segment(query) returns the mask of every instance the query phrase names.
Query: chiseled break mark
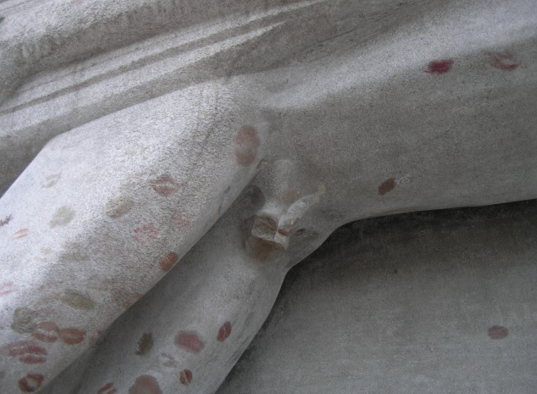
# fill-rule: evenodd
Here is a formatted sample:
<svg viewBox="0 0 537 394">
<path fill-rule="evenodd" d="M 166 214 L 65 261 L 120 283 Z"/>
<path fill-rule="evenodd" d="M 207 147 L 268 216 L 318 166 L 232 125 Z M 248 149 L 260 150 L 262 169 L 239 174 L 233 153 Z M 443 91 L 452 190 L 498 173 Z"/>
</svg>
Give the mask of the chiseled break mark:
<svg viewBox="0 0 537 394">
<path fill-rule="evenodd" d="M 40 374 L 27 374 L 24 378 L 20 379 L 18 383 L 21 391 L 25 393 L 32 393 L 38 390 L 42 385 L 44 380 L 44 376 Z"/>
<path fill-rule="evenodd" d="M 488 329 L 488 334 L 489 338 L 497 340 L 506 338 L 508 335 L 508 330 L 507 328 L 502 326 L 494 325 Z"/>
<path fill-rule="evenodd" d="M 52 228 L 65 226 L 70 223 L 73 219 L 75 215 L 75 211 L 67 206 L 63 206 L 58 208 L 54 214 L 53 217 L 49 223 L 49 226 Z"/>
<path fill-rule="evenodd" d="M 514 55 L 508 52 L 502 53 L 489 53 L 491 65 L 496 68 L 503 71 L 513 71 L 519 67 L 519 63 L 515 59 Z"/>
<path fill-rule="evenodd" d="M 84 341 L 86 335 L 86 331 L 75 328 L 66 328 L 60 330 L 59 335 L 60 339 L 66 344 L 71 345 L 75 345 L 80 343 Z"/>
<path fill-rule="evenodd" d="M 163 174 L 152 180 L 149 182 L 154 191 L 158 194 L 162 196 L 167 197 L 172 195 L 178 191 L 180 187 L 180 184 L 174 180 L 172 176 L 168 174 Z"/>
<path fill-rule="evenodd" d="M 167 272 L 177 263 L 178 259 L 179 258 L 177 253 L 173 252 L 170 252 L 160 258 L 158 262 L 160 268 L 163 272 Z"/>
<path fill-rule="evenodd" d="M 432 74 L 443 74 L 449 72 L 454 62 L 452 59 L 441 59 L 443 60 L 438 60 L 432 61 L 428 64 L 428 68 L 426 72 Z"/>
<path fill-rule="evenodd" d="M 224 342 L 231 334 L 232 327 L 230 322 L 228 321 L 221 326 L 218 332 L 217 339 L 220 342 Z"/>
<path fill-rule="evenodd" d="M 256 132 L 255 128 L 251 126 L 244 126 L 238 133 L 235 138 L 235 154 L 237 163 L 242 166 L 248 166 L 252 164 L 257 156 L 257 152 L 260 142 Z"/>
<path fill-rule="evenodd" d="M 10 215 L 6 216 L 3 220 L 0 220 L 0 227 L 2 227 L 8 224 L 9 224 L 9 223 L 12 219 L 12 215 Z"/>
<path fill-rule="evenodd" d="M 97 394 L 115 394 L 117 391 L 116 387 L 115 389 L 114 387 L 114 383 L 110 382 L 106 384 L 97 391 Z"/>
<path fill-rule="evenodd" d="M 37 325 L 35 321 L 38 316 L 37 312 L 29 308 L 17 308 L 14 312 L 13 317 L 13 321 L 11 327 L 15 332 L 23 334 L 26 333 L 32 333 L 36 329 Z"/>
<path fill-rule="evenodd" d="M 136 355 L 140 355 L 142 356 L 147 354 L 152 348 L 154 344 L 152 333 L 144 333 L 140 338 L 138 341 L 137 345 L 137 349 L 135 352 Z"/>
<path fill-rule="evenodd" d="M 378 191 L 379 195 L 384 195 L 391 191 L 395 188 L 396 184 L 396 179 L 394 178 L 390 178 L 384 182 L 378 187 Z"/>
<path fill-rule="evenodd" d="M 162 394 L 162 392 L 157 381 L 153 376 L 147 375 L 143 375 L 138 377 L 137 376 L 135 383 L 129 389 L 128 394 Z"/>
<path fill-rule="evenodd" d="M 204 347 L 204 343 L 195 332 L 189 331 L 182 331 L 176 336 L 175 341 L 175 345 L 195 354 L 199 353 Z"/>
<path fill-rule="evenodd" d="M 28 364 L 40 364 L 45 362 L 47 358 L 48 353 L 46 349 L 40 346 L 32 341 L 20 341 L 8 344 L 0 348 L 0 354 L 2 354 L 11 357 L 18 357 L 21 362 Z"/>
<path fill-rule="evenodd" d="M 59 181 L 61 177 L 61 173 L 57 173 L 59 174 L 54 174 L 47 177 L 45 181 L 43 182 L 41 186 L 44 188 L 49 188 L 53 186 Z"/>
<path fill-rule="evenodd" d="M 134 201 L 131 199 L 123 196 L 119 196 L 108 201 L 105 207 L 105 212 L 108 217 L 115 219 L 122 217 L 126 214 L 132 209 L 134 205 Z"/>
<path fill-rule="evenodd" d="M 180 376 L 179 377 L 180 383 L 186 386 L 190 385 L 191 381 L 192 381 L 193 375 L 192 371 L 188 369 L 184 369 L 184 370 L 180 372 Z"/>
<path fill-rule="evenodd" d="M 93 300 L 74 289 L 66 289 L 61 299 L 62 302 L 76 309 L 86 310 L 90 310 L 95 307 L 95 303 Z"/>
</svg>

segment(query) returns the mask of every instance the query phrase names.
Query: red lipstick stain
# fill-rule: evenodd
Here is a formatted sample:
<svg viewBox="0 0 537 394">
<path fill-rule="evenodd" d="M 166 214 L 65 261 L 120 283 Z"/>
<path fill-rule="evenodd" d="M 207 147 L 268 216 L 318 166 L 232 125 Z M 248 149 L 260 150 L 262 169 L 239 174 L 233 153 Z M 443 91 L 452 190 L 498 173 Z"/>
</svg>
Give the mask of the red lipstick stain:
<svg viewBox="0 0 537 394">
<path fill-rule="evenodd" d="M 111 382 L 109 383 L 108 383 L 97 391 L 97 394 L 114 394 L 118 391 L 116 390 L 118 389 L 114 388 L 114 384 Z"/>
<path fill-rule="evenodd" d="M 67 328 L 65 329 L 61 329 L 59 333 L 60 338 L 65 344 L 72 345 L 78 344 L 84 341 L 86 335 L 86 331 L 75 328 Z"/>
<path fill-rule="evenodd" d="M 192 371 L 188 369 L 184 369 L 184 370 L 180 372 L 180 378 L 179 376 L 180 383 L 186 386 L 187 386 L 191 383 L 193 376 Z"/>
<path fill-rule="evenodd" d="M 46 349 L 42 347 L 31 341 L 19 341 L 3 346 L 0 350 L 0 352 L 5 355 L 12 357 L 18 357 L 21 362 L 28 364 L 39 364 L 45 362 L 48 354 Z"/>
<path fill-rule="evenodd" d="M 426 72 L 432 74 L 443 74 L 449 72 L 454 62 L 452 59 L 441 59 L 443 60 L 438 60 L 432 61 L 428 64 L 428 68 Z"/>
<path fill-rule="evenodd" d="M 171 175 L 167 174 L 163 174 L 158 177 L 154 179 L 149 182 L 154 191 L 158 194 L 165 197 L 172 195 L 178 191 L 181 185 L 175 181 Z"/>
<path fill-rule="evenodd" d="M 8 224 L 9 224 L 9 223 L 12 219 L 12 215 L 10 215 L 6 216 L 3 220 L 0 220 L 0 227 L 2 227 Z"/>
<path fill-rule="evenodd" d="M 167 272 L 177 263 L 178 259 L 178 254 L 174 252 L 170 252 L 160 258 L 158 263 L 160 268 L 163 272 Z"/>
<path fill-rule="evenodd" d="M 488 334 L 489 338 L 497 340 L 506 338 L 508 335 L 508 329 L 505 327 L 496 325 L 491 327 L 488 330 Z"/>
<path fill-rule="evenodd" d="M 60 333 L 60 329 L 55 323 L 51 322 L 40 322 L 37 326 L 32 335 L 37 339 L 43 342 L 52 343 L 57 341 L 59 337 Z"/>
<path fill-rule="evenodd" d="M 378 194 L 380 195 L 384 195 L 391 191 L 395 188 L 396 184 L 396 179 L 394 178 L 390 178 L 381 184 L 378 188 Z"/>
<path fill-rule="evenodd" d="M 519 63 L 515 59 L 514 55 L 508 52 L 502 53 L 489 53 L 491 65 L 496 68 L 503 71 L 513 71 L 519 67 Z"/>
<path fill-rule="evenodd" d="M 2 296 L 6 296 L 10 294 L 16 290 L 16 289 L 15 285 L 11 282 L 6 282 L 1 285 L 0 286 L 0 297 Z"/>
<path fill-rule="evenodd" d="M 133 386 L 130 387 L 128 393 L 131 394 L 162 394 L 161 390 L 156 379 L 152 376 L 148 375 L 138 376 Z"/>
<path fill-rule="evenodd" d="M 237 163 L 242 166 L 248 166 L 252 164 L 255 160 L 260 142 L 256 132 L 255 128 L 251 126 L 244 126 L 238 133 L 235 139 L 235 154 Z"/>
<path fill-rule="evenodd" d="M 19 239 L 27 236 L 29 231 L 27 228 L 17 230 L 14 234 L 14 238 L 16 239 Z"/>
<path fill-rule="evenodd" d="M 228 321 L 221 326 L 218 332 L 217 340 L 220 342 L 223 342 L 230 336 L 232 328 L 231 323 Z"/>
<path fill-rule="evenodd" d="M 204 344 L 195 332 L 180 332 L 175 339 L 175 344 L 180 347 L 186 350 L 196 354 L 200 352 L 204 348 Z"/>
<path fill-rule="evenodd" d="M 44 380 L 44 376 L 40 374 L 27 374 L 27 376 L 26 377 L 19 380 L 19 387 L 22 392 L 27 393 L 31 393 L 36 391 L 41 387 Z"/>
<path fill-rule="evenodd" d="M 148 242 L 152 239 L 154 239 L 158 237 L 159 231 L 158 229 L 151 225 L 145 225 L 134 229 L 134 239 L 138 242 L 144 244 Z"/>
</svg>

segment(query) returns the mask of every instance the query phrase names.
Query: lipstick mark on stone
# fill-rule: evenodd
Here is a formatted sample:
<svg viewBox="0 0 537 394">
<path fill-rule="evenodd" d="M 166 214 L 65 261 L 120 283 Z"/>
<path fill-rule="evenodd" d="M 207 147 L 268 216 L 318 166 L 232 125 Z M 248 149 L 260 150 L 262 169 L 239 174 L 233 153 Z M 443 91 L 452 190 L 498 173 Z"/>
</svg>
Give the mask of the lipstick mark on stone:
<svg viewBox="0 0 537 394">
<path fill-rule="evenodd" d="M 15 332 L 23 334 L 26 333 L 31 333 L 35 330 L 36 326 L 35 320 L 38 316 L 37 312 L 31 309 L 27 308 L 17 308 L 14 312 L 13 317 L 13 321 L 11 327 Z"/>
<path fill-rule="evenodd" d="M 75 211 L 67 206 L 62 206 L 56 210 L 49 224 L 50 228 L 63 227 L 70 223 L 73 219 L 75 215 Z"/>
<path fill-rule="evenodd" d="M 0 286 L 0 297 L 6 296 L 16 291 L 16 286 L 12 283 L 14 282 L 6 282 L 1 285 Z"/>
<path fill-rule="evenodd" d="M 19 239 L 27 236 L 29 231 L 27 228 L 23 228 L 18 230 L 14 233 L 14 238 L 17 239 Z"/>
<path fill-rule="evenodd" d="M 428 64 L 428 68 L 426 72 L 432 74 L 444 74 L 448 72 L 451 68 L 454 63 L 455 62 L 451 59 L 441 59 L 443 60 L 438 60 L 432 61 Z"/>
<path fill-rule="evenodd" d="M 154 344 L 152 333 L 144 333 L 140 338 L 138 341 L 137 345 L 137 349 L 135 352 L 136 355 L 138 355 L 142 356 L 147 354 L 152 348 Z"/>
<path fill-rule="evenodd" d="M 519 63 L 516 60 L 514 54 L 507 52 L 502 53 L 488 53 L 490 60 L 491 65 L 496 68 L 503 71 L 513 71 L 519 67 Z"/>
<path fill-rule="evenodd" d="M 158 194 L 162 196 L 167 197 L 172 195 L 178 191 L 180 187 L 180 184 L 174 180 L 172 176 L 168 174 L 163 174 L 158 177 L 154 179 L 149 182 L 154 191 Z"/>
<path fill-rule="evenodd" d="M 507 328 L 502 326 L 494 325 L 488 329 L 488 335 L 490 339 L 492 339 L 497 340 L 506 338 L 508 335 L 508 330 Z"/>
<path fill-rule="evenodd" d="M 59 338 L 60 332 L 60 328 L 53 322 L 40 322 L 37 326 L 32 335 L 38 340 L 43 342 L 52 343 L 56 342 Z"/>
<path fill-rule="evenodd" d="M 184 370 L 180 372 L 180 378 L 179 376 L 180 383 L 186 386 L 190 385 L 191 382 L 193 377 L 192 371 L 188 369 L 184 369 Z"/>
<path fill-rule="evenodd" d="M 378 194 L 380 195 L 384 195 L 391 191 L 395 188 L 396 184 L 396 179 L 394 178 L 390 178 L 381 184 L 378 188 Z"/>
<path fill-rule="evenodd" d="M 148 242 L 152 239 L 154 239 L 158 237 L 159 231 L 158 229 L 151 225 L 145 225 L 134 229 L 134 234 L 133 238 L 138 242 L 144 244 Z"/>
<path fill-rule="evenodd" d="M 59 174 L 54 174 L 46 177 L 46 180 L 41 184 L 42 188 L 49 188 L 53 186 L 59 181 L 61 177 L 61 173 L 57 173 Z"/>
<path fill-rule="evenodd" d="M 116 387 L 115 389 L 114 387 L 114 383 L 110 382 L 106 384 L 97 391 L 97 394 L 115 394 L 117 391 Z"/>
<path fill-rule="evenodd" d="M 224 342 L 231 334 L 232 327 L 230 322 L 228 321 L 221 326 L 218 332 L 217 339 L 220 342 Z"/>
<path fill-rule="evenodd" d="M 108 201 L 105 207 L 105 212 L 108 217 L 115 219 L 119 218 L 125 215 L 132 209 L 134 205 L 134 201 L 132 199 L 122 196 L 120 196 L 115 198 Z"/>
<path fill-rule="evenodd" d="M 93 300 L 74 289 L 66 289 L 61 299 L 62 302 L 76 309 L 85 310 L 91 310 L 95 308 L 95 303 Z"/>
<path fill-rule="evenodd" d="M 204 347 L 204 343 L 195 332 L 189 331 L 183 331 L 178 334 L 175 339 L 175 345 L 195 354 L 199 353 Z"/>
<path fill-rule="evenodd" d="M 9 224 L 9 223 L 12 219 L 12 215 L 10 215 L 6 216 L 3 220 L 0 220 L 0 227 L 2 227 Z"/>
<path fill-rule="evenodd" d="M 156 379 L 152 376 L 148 375 L 143 375 L 136 378 L 135 383 L 129 389 L 128 394 L 162 394 L 161 390 Z"/>
<path fill-rule="evenodd" d="M 46 349 L 38 345 L 32 341 L 19 341 L 4 346 L 0 349 L 0 353 L 10 357 L 18 357 L 21 362 L 28 364 L 39 364 L 45 362 L 48 354 Z"/>
<path fill-rule="evenodd" d="M 178 259 L 178 254 L 174 252 L 170 252 L 160 258 L 158 262 L 160 268 L 163 272 L 167 272 L 177 263 Z"/>
<path fill-rule="evenodd" d="M 79 344 L 84 341 L 86 335 L 86 331 L 75 328 L 66 328 L 60 330 L 59 335 L 60 338 L 65 344 L 70 345 L 74 345 Z"/>
<path fill-rule="evenodd" d="M 237 163 L 242 166 L 249 166 L 256 160 L 257 152 L 260 142 L 256 132 L 255 128 L 251 126 L 244 126 L 238 133 L 235 138 L 235 154 Z"/>
<path fill-rule="evenodd" d="M 44 376 L 40 374 L 27 374 L 24 378 L 20 379 L 18 383 L 21 391 L 25 393 L 32 393 L 38 390 L 42 385 L 44 380 Z"/>
</svg>

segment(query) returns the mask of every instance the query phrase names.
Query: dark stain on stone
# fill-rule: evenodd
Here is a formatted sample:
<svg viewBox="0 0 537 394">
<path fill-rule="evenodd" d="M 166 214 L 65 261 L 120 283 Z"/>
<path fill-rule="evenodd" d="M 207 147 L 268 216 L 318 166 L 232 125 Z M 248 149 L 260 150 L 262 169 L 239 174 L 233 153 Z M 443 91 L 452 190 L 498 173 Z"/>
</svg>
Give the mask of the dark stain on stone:
<svg viewBox="0 0 537 394">
<path fill-rule="evenodd" d="M 123 196 L 119 196 L 108 201 L 105 207 L 105 212 L 108 217 L 115 219 L 122 217 L 126 214 L 132 209 L 134 205 L 134 201 L 129 198 Z"/>
<path fill-rule="evenodd" d="M 38 316 L 37 312 L 31 309 L 27 308 L 18 308 L 14 310 L 13 321 L 11 327 L 15 332 L 23 334 L 26 333 L 33 333 L 37 326 L 36 320 Z"/>
<path fill-rule="evenodd" d="M 136 378 L 135 383 L 129 388 L 128 393 L 131 394 L 162 394 L 162 392 L 157 381 L 153 376 L 147 375 L 143 375 Z"/>
<path fill-rule="evenodd" d="M 62 297 L 61 301 L 70 306 L 76 309 L 85 310 L 90 310 L 95 307 L 95 303 L 93 300 L 74 289 L 66 289 Z"/>
<path fill-rule="evenodd" d="M 384 195 L 391 191 L 395 188 L 396 184 L 396 179 L 394 178 L 390 178 L 384 182 L 378 187 L 378 191 L 379 195 Z"/>
<path fill-rule="evenodd" d="M 137 345 L 137 349 L 135 352 L 136 355 L 144 356 L 145 355 L 151 350 L 154 344 L 152 333 L 144 333 L 140 338 L 138 341 Z"/>
<path fill-rule="evenodd" d="M 61 177 L 61 173 L 57 173 L 59 174 L 54 174 L 47 177 L 45 181 L 43 182 L 41 186 L 44 188 L 49 188 L 53 186 L 59 181 Z"/>
<path fill-rule="evenodd" d="M 488 335 L 490 339 L 494 339 L 497 340 L 506 338 L 508 335 L 508 330 L 507 328 L 502 326 L 494 325 L 488 329 Z"/>
<path fill-rule="evenodd" d="M 83 248 L 81 244 L 77 243 L 67 243 L 65 246 L 65 250 L 60 256 L 60 261 L 66 263 L 76 263 L 84 261 L 88 259 L 88 256 L 83 252 Z"/>
<path fill-rule="evenodd" d="M 0 227 L 2 227 L 8 224 L 9 224 L 9 223 L 12 219 L 12 215 L 10 215 L 6 216 L 3 220 L 0 220 Z"/>
<path fill-rule="evenodd" d="M 273 239 L 278 230 L 278 225 L 274 218 L 268 215 L 262 214 L 255 217 L 252 227 L 245 246 L 249 254 L 259 261 L 266 261 L 274 259 L 284 250 L 284 247 Z"/>
</svg>

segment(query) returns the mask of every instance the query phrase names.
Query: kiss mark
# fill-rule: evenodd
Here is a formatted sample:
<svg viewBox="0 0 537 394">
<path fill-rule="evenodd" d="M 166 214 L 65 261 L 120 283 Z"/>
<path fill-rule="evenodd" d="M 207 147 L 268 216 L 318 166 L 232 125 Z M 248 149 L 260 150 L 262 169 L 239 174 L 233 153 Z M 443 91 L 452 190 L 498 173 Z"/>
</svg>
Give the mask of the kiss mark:
<svg viewBox="0 0 537 394">
<path fill-rule="evenodd" d="M 167 174 L 163 174 L 158 177 L 154 179 L 149 182 L 152 187 L 157 194 L 167 197 L 177 192 L 180 188 L 180 184 L 175 181 L 171 175 Z"/>
<path fill-rule="evenodd" d="M 6 216 L 3 220 L 0 220 L 0 227 L 2 227 L 8 224 L 9 224 L 9 223 L 12 219 L 12 215 L 10 215 Z"/>
<path fill-rule="evenodd" d="M 128 393 L 131 394 L 163 394 L 158 384 L 157 380 L 153 377 L 149 375 L 138 376 L 133 386 L 130 387 Z"/>
<path fill-rule="evenodd" d="M 113 394 L 117 392 L 117 390 L 118 389 L 114 388 L 114 384 L 111 382 L 109 383 L 108 383 L 97 391 L 97 394 Z"/>
<path fill-rule="evenodd" d="M 151 225 L 145 225 L 134 229 L 134 233 L 135 233 L 133 237 L 137 242 L 144 244 L 148 242 L 152 239 L 154 239 L 158 237 L 159 231 L 158 229 Z"/>
<path fill-rule="evenodd" d="M 217 340 L 220 342 L 223 342 L 230 336 L 232 328 L 231 323 L 228 321 L 221 326 L 218 332 Z"/>
<path fill-rule="evenodd" d="M 492 339 L 497 340 L 506 338 L 508 335 L 508 329 L 505 327 L 496 325 L 491 327 L 488 330 L 488 335 L 490 339 Z"/>
<path fill-rule="evenodd" d="M 61 173 L 57 173 L 59 174 L 54 174 L 47 177 L 45 181 L 43 182 L 41 186 L 44 188 L 49 188 L 53 186 L 58 182 L 61 177 Z"/>
<path fill-rule="evenodd" d="M 242 166 L 248 166 L 252 164 L 257 156 L 257 152 L 260 142 L 255 129 L 251 126 L 244 126 L 238 133 L 235 139 L 235 154 L 237 163 Z"/>
<path fill-rule="evenodd" d="M 192 371 L 188 369 L 184 369 L 184 370 L 180 372 L 180 378 L 179 376 L 180 383 L 186 386 L 187 386 L 191 383 L 193 376 Z"/>
<path fill-rule="evenodd" d="M 116 219 L 121 217 L 128 213 L 134 206 L 134 201 L 125 197 L 122 196 L 109 200 L 106 205 L 105 210 L 106 215 L 111 218 Z"/>
<path fill-rule="evenodd" d="M 74 328 L 67 328 L 65 329 L 61 329 L 59 333 L 59 336 L 62 341 L 66 344 L 71 345 L 75 345 L 80 343 L 84 341 L 86 335 L 86 331 Z"/>
<path fill-rule="evenodd" d="M 452 59 L 443 59 L 441 60 L 432 61 L 428 64 L 428 68 L 426 72 L 432 74 L 443 74 L 449 72 L 454 62 Z"/>
<path fill-rule="evenodd" d="M 513 71 L 519 67 L 519 63 L 515 59 L 514 55 L 508 52 L 502 53 L 489 53 L 491 65 L 496 68 L 503 71 Z"/>
<path fill-rule="evenodd" d="M 74 289 L 67 289 L 62 296 L 61 299 L 62 302 L 76 309 L 85 310 L 90 310 L 95 307 L 95 303 L 93 300 Z"/>
<path fill-rule="evenodd" d="M 70 223 L 73 219 L 75 215 L 75 211 L 67 206 L 62 206 L 56 210 L 53 216 L 49 223 L 49 227 L 53 228 L 58 227 L 63 227 Z"/>
<path fill-rule="evenodd" d="M 15 239 L 19 239 L 27 236 L 29 231 L 27 228 L 22 228 L 24 229 L 20 229 L 14 233 L 14 237 Z"/>
<path fill-rule="evenodd" d="M 390 178 L 381 184 L 378 188 L 378 194 L 380 195 L 384 195 L 391 191 L 395 188 L 396 184 L 396 179 L 394 178 Z"/>
<path fill-rule="evenodd" d="M 21 362 L 28 364 L 39 364 L 45 362 L 48 354 L 46 349 L 38 345 L 31 341 L 19 341 L 3 346 L 0 350 L 0 352 L 5 355 L 12 357 L 18 357 Z"/>
<path fill-rule="evenodd" d="M 11 282 L 6 282 L 1 285 L 0 286 L 0 297 L 2 296 L 6 296 L 10 294 L 15 291 L 16 291 L 16 286 Z"/>
<path fill-rule="evenodd" d="M 172 217 L 171 219 L 173 223 L 177 224 L 178 226 L 183 228 L 187 228 L 191 226 L 191 222 L 180 212 L 176 212 Z"/>
<path fill-rule="evenodd" d="M 31 393 L 37 391 L 41 387 L 44 380 L 44 376 L 40 374 L 28 374 L 25 378 L 20 379 L 18 383 L 21 391 L 25 393 Z"/>
<path fill-rule="evenodd" d="M 40 322 L 33 333 L 33 337 L 40 341 L 50 343 L 56 342 L 59 338 L 60 333 L 60 329 L 55 323 L 51 322 Z"/>
<path fill-rule="evenodd" d="M 181 332 L 176 336 L 175 341 L 175 345 L 195 354 L 199 353 L 204 347 L 204 344 L 195 332 L 188 332 L 184 331 L 186 332 Z"/>
<path fill-rule="evenodd" d="M 102 332 L 103 331 L 99 330 L 93 334 L 89 337 L 89 341 L 90 345 L 93 345 L 99 338 L 102 334 Z"/>
<path fill-rule="evenodd" d="M 174 252 L 170 252 L 160 258 L 158 262 L 160 268 L 163 272 L 167 272 L 177 263 L 178 259 L 178 254 Z"/>
</svg>

